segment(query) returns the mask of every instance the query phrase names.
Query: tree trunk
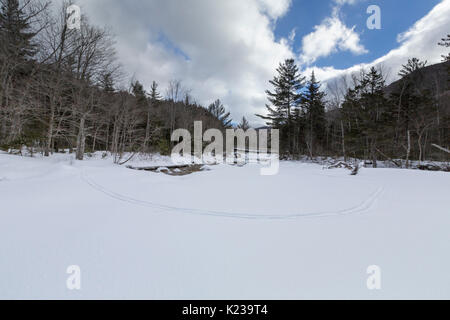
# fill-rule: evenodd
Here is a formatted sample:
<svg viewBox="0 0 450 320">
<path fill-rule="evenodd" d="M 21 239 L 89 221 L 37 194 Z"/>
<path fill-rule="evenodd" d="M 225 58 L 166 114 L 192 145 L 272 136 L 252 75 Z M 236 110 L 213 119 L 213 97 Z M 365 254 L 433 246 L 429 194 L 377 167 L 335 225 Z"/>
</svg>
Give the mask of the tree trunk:
<svg viewBox="0 0 450 320">
<path fill-rule="evenodd" d="M 99 131 L 98 127 L 95 131 L 93 139 L 92 148 L 92 152 L 95 152 L 96 142 L 97 137 L 98 133 L 98 129 Z"/>
<path fill-rule="evenodd" d="M 53 102 L 51 102 L 52 104 L 48 130 L 47 135 L 46 147 L 45 148 L 44 154 L 47 158 L 49 156 L 51 147 L 52 145 L 53 132 L 54 126 L 54 120 L 55 112 Z"/>
<path fill-rule="evenodd" d="M 411 147 L 411 137 L 409 129 L 407 132 L 407 148 L 406 163 L 406 167 L 408 170 L 409 166 L 409 163 Z"/>
<path fill-rule="evenodd" d="M 109 145 L 109 141 L 110 125 L 108 120 L 108 124 L 106 130 L 106 137 L 105 148 L 106 150 L 104 151 L 111 151 L 111 149 Z"/>
<path fill-rule="evenodd" d="M 80 120 L 80 125 L 78 134 L 77 138 L 77 142 L 76 159 L 79 160 L 83 160 L 84 156 L 85 148 L 85 138 L 86 140 L 85 131 L 85 116 L 83 115 Z"/>
<path fill-rule="evenodd" d="M 144 145 L 143 147 L 145 152 L 149 151 L 148 150 L 148 146 L 150 138 L 150 107 L 148 107 L 147 114 L 146 132 L 145 138 Z"/>
<path fill-rule="evenodd" d="M 345 145 L 345 134 L 343 122 L 341 119 L 341 124 L 342 140 L 342 147 L 344 159 L 345 163 L 347 161 Z"/>
<path fill-rule="evenodd" d="M 376 148 L 376 144 L 373 140 L 371 143 L 371 156 L 373 167 L 373 168 L 377 168 L 377 163 Z"/>
<path fill-rule="evenodd" d="M 421 164 L 422 160 L 422 152 L 423 154 L 422 147 L 422 133 L 420 133 L 418 138 L 419 154 L 419 165 Z"/>
</svg>

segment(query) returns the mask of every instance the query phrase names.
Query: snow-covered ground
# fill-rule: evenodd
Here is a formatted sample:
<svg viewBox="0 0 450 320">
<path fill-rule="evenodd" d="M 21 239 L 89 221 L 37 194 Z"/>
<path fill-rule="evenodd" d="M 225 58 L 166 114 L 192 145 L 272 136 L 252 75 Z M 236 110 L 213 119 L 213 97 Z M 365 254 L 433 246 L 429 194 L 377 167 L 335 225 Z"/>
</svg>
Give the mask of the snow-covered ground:
<svg viewBox="0 0 450 320">
<path fill-rule="evenodd" d="M 168 299 L 248 299 L 359 298 L 363 299 L 430 298 L 450 298 L 450 173 L 384 169 L 362 169 L 358 176 L 350 176 L 346 169 L 323 170 L 322 166 L 297 162 L 281 162 L 279 175 L 262 177 L 257 163 L 241 167 L 220 165 L 186 176 L 169 176 L 165 174 L 131 170 L 114 164 L 110 158 L 102 159 L 99 154 L 82 162 L 74 161 L 71 155 L 56 155 L 48 159 L 22 157 L 0 154 L 0 298 L 61 299 L 123 298 Z M 81 269 L 81 290 L 69 291 L 66 286 L 67 266 L 78 265 Z M 381 268 L 381 290 L 367 290 L 367 267 L 375 264 Z M 134 165 L 167 164 L 168 158 L 157 156 L 152 159 L 134 159 L 129 163 Z"/>
</svg>

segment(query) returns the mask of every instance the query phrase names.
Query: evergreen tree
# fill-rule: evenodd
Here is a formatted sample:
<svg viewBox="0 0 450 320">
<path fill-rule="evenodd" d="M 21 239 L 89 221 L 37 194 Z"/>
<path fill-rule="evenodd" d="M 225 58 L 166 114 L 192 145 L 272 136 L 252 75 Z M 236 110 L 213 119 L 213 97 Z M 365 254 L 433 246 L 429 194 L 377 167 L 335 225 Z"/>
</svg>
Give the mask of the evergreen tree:
<svg viewBox="0 0 450 320">
<path fill-rule="evenodd" d="M 399 101 L 399 116 L 405 118 L 404 120 L 409 121 L 409 112 L 411 99 L 415 99 L 413 97 L 416 93 L 420 84 L 423 79 L 423 75 L 421 69 L 426 66 L 427 62 L 422 62 L 416 58 L 412 58 L 414 59 L 409 59 L 407 64 L 402 66 L 402 68 L 399 74 L 402 77 L 400 83 L 400 87 L 393 94 Z"/>
<path fill-rule="evenodd" d="M 100 78 L 100 86 L 104 91 L 108 93 L 112 93 L 115 92 L 114 84 L 114 80 L 112 74 L 110 73 L 104 73 L 106 74 L 102 74 Z"/>
<path fill-rule="evenodd" d="M 164 126 L 161 120 L 158 116 L 157 109 L 158 105 L 162 102 L 162 98 L 158 90 L 158 84 L 153 80 L 148 97 L 149 102 L 148 104 L 147 115 L 146 138 L 147 143 L 150 144 L 152 139 L 155 140 L 157 139 L 156 135 L 160 135 L 157 128 Z"/>
<path fill-rule="evenodd" d="M 163 99 L 158 91 L 158 85 L 154 80 L 150 89 L 149 98 L 153 107 L 154 107 Z"/>
<path fill-rule="evenodd" d="M 430 90 L 423 87 L 423 76 L 421 69 L 425 67 L 426 63 L 422 63 L 417 59 L 411 59 L 416 61 L 416 68 L 410 68 L 410 63 L 402 68 L 400 74 L 403 76 L 398 86 L 391 96 L 393 103 L 397 105 L 397 127 L 401 130 L 403 139 L 408 145 L 408 151 L 410 147 L 411 132 L 417 137 L 419 146 L 419 160 L 422 156 L 422 138 L 427 128 L 433 120 L 432 111 L 437 104 Z M 406 159 L 409 160 L 409 150 Z"/>
<path fill-rule="evenodd" d="M 363 133 L 366 139 L 366 153 L 372 161 L 374 167 L 377 167 L 377 161 L 378 147 L 385 142 L 385 138 L 390 135 L 386 130 L 389 126 L 391 118 L 391 109 L 387 100 L 384 94 L 385 82 L 382 73 L 376 70 L 373 66 L 368 73 L 364 75 L 358 89 L 361 91 L 361 98 L 360 102 L 363 129 Z"/>
<path fill-rule="evenodd" d="M 219 99 L 213 103 L 209 105 L 208 110 L 211 114 L 221 122 L 224 128 L 229 128 L 231 124 L 232 120 L 230 117 L 230 112 L 226 112 L 225 108 Z"/>
<path fill-rule="evenodd" d="M 396 106 L 396 124 L 395 129 L 396 133 L 395 140 L 395 144 L 405 141 L 405 144 L 409 144 L 411 126 L 413 115 L 415 114 L 418 104 L 418 94 L 420 91 L 421 82 L 423 81 L 423 76 L 421 69 L 426 66 L 426 62 L 422 62 L 416 58 L 409 59 L 407 64 L 403 66 L 399 74 L 402 77 L 396 89 L 392 92 L 390 97 L 392 104 Z"/>
<path fill-rule="evenodd" d="M 139 116 L 139 122 L 138 120 L 137 130 L 141 131 L 145 131 L 145 136 L 142 147 L 144 150 L 147 148 L 150 137 L 150 129 L 151 117 L 149 107 L 149 102 L 147 98 L 147 94 L 143 86 L 139 81 L 135 81 L 132 85 L 132 93 L 135 98 L 136 112 Z"/>
<path fill-rule="evenodd" d="M 31 31 L 30 21 L 30 17 L 25 13 L 18 0 L 4 0 L 2 4 L 0 12 L 0 37 L 2 44 L 2 53 L 9 59 L 13 59 L 20 63 L 33 57 L 36 53 L 36 45 L 32 41 L 36 34 L 37 33 Z"/>
<path fill-rule="evenodd" d="M 132 85 L 132 92 L 133 94 L 137 99 L 140 103 L 144 103 L 146 98 L 146 91 L 145 91 L 143 86 L 139 81 L 135 81 Z"/>
<path fill-rule="evenodd" d="M 349 89 L 346 95 L 342 108 L 343 116 L 347 130 L 346 137 L 346 146 L 351 148 L 354 156 L 368 158 L 373 161 L 373 166 L 377 167 L 377 155 L 379 152 L 379 147 L 387 142 L 387 139 L 393 134 L 389 130 L 392 126 L 392 109 L 388 101 L 384 95 L 385 83 L 382 73 L 372 67 L 368 73 L 363 73 L 361 78 L 354 89 Z"/>
<path fill-rule="evenodd" d="M 361 126 L 362 122 L 361 111 L 359 100 L 360 99 L 359 92 L 357 87 L 353 89 L 349 89 L 345 95 L 341 111 L 342 115 L 343 123 L 345 127 L 345 139 L 346 151 L 350 153 L 355 157 L 360 157 L 364 155 L 360 151 L 365 142 L 364 138 L 362 136 L 362 130 Z"/>
<path fill-rule="evenodd" d="M 248 120 L 245 117 L 245 115 L 242 119 L 240 124 L 238 125 L 238 129 L 242 129 L 242 130 L 246 131 L 251 128 L 250 127 Z"/>
<path fill-rule="evenodd" d="M 402 65 L 402 68 L 400 72 L 399 71 L 399 76 L 403 78 L 427 66 L 427 61 L 421 61 L 417 58 L 411 58 L 413 59 L 408 59 L 408 63 L 406 65 Z"/>
<path fill-rule="evenodd" d="M 305 111 L 305 118 L 308 130 L 307 131 L 306 144 L 307 144 L 310 157 L 313 157 L 314 152 L 317 148 L 317 146 L 323 143 L 326 125 L 325 116 L 325 103 L 324 101 L 325 93 L 320 91 L 321 85 L 316 79 L 314 72 L 312 72 L 311 77 L 307 84 L 302 101 L 302 106 Z"/>
<path fill-rule="evenodd" d="M 448 37 L 442 39 L 442 42 L 439 43 L 440 46 L 442 46 L 446 48 L 450 48 L 450 34 L 446 36 Z M 450 61 L 450 52 L 448 55 L 444 55 L 442 56 L 444 60 L 442 61 Z"/>
<path fill-rule="evenodd" d="M 438 45 L 446 48 L 450 48 L 450 34 L 446 36 L 448 37 L 442 39 L 442 42 L 438 43 Z M 443 61 L 446 62 L 450 62 L 450 53 L 446 54 L 448 55 L 442 55 Z M 447 68 L 448 73 L 449 75 L 448 82 L 450 82 L 450 64 Z"/>
<path fill-rule="evenodd" d="M 283 151 L 293 154 L 294 153 L 293 134 L 294 134 L 293 121 L 294 116 L 301 102 L 302 95 L 301 95 L 300 91 L 303 87 L 305 78 L 300 75 L 299 70 L 293 59 L 287 59 L 285 62 L 280 64 L 276 71 L 279 74 L 272 79 L 269 83 L 274 87 L 274 91 L 267 90 L 266 93 L 272 106 L 266 105 L 268 111 L 268 115 L 256 115 L 259 117 L 268 121 L 267 125 L 280 130 L 281 144 Z"/>
</svg>

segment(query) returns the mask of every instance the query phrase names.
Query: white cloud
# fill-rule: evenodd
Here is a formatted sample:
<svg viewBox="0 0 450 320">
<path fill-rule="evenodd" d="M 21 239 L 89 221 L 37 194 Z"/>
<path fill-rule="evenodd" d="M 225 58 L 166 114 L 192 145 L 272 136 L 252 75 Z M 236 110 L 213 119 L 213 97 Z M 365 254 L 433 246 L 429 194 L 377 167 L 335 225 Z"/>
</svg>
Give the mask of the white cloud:
<svg viewBox="0 0 450 320">
<path fill-rule="evenodd" d="M 276 41 L 273 30 L 275 21 L 289 10 L 291 0 L 229 0 L 225 1 L 193 0 L 186 1 L 172 0 L 148 0 L 144 1 L 132 0 L 79 0 L 82 9 L 92 21 L 100 25 L 110 25 L 117 36 L 117 47 L 120 59 L 128 72 L 149 87 L 153 80 L 159 82 L 162 93 L 171 79 L 180 79 L 185 87 L 192 89 L 191 94 L 200 103 L 205 106 L 220 97 L 237 122 L 243 115 L 247 116 L 264 111 L 266 101 L 265 90 L 269 87 L 268 80 L 272 78 L 278 63 L 287 58 L 295 56 L 291 47 L 295 33 L 291 33 L 291 39 L 285 38 Z M 255 123 L 258 118 L 249 116 Z"/>
<path fill-rule="evenodd" d="M 290 34 L 289 35 L 288 40 L 289 38 L 289 41 L 293 42 L 295 40 L 296 34 L 296 28 L 295 28 L 293 29 L 292 29 Z"/>
<path fill-rule="evenodd" d="M 268 13 L 271 18 L 276 19 L 281 17 L 285 15 L 288 11 L 291 4 L 291 0 L 258 0 L 261 7 L 264 12 Z"/>
<path fill-rule="evenodd" d="M 363 68 L 367 69 L 373 66 L 381 66 L 388 76 L 387 81 L 391 82 L 398 79 L 398 73 L 402 65 L 406 63 L 409 58 L 416 57 L 422 60 L 427 60 L 429 65 L 442 61 L 441 55 L 447 53 L 444 48 L 437 46 L 438 41 L 447 34 L 450 29 L 450 0 L 444 0 L 437 5 L 424 17 L 418 21 L 408 30 L 397 37 L 399 43 L 399 47 L 392 50 L 385 55 L 369 63 L 362 64 L 353 66 L 347 69 L 336 69 L 332 67 L 318 68 L 308 68 L 305 72 L 315 71 L 318 78 L 323 81 L 328 81 L 332 79 L 357 72 Z"/>
<path fill-rule="evenodd" d="M 355 54 L 363 54 L 368 52 L 360 42 L 360 37 L 355 31 L 355 27 L 349 28 L 341 21 L 337 15 L 332 16 L 334 17 L 327 18 L 319 25 L 315 27 L 313 32 L 305 36 L 302 41 L 302 52 L 300 56 L 300 61 L 307 64 L 313 63 L 318 59 L 322 57 L 326 57 L 333 53 L 340 51 L 349 51 Z"/>
<path fill-rule="evenodd" d="M 361 0 L 334 0 L 335 3 L 339 5 L 342 5 L 347 4 L 352 5 Z"/>
<path fill-rule="evenodd" d="M 354 4 L 359 0 L 334 0 L 335 4 L 333 8 L 331 17 L 328 17 L 323 20 L 321 24 L 314 27 L 314 31 L 307 35 L 302 40 L 302 51 L 300 55 L 300 62 L 304 64 L 313 64 L 318 58 L 326 57 L 334 53 L 341 51 L 348 51 L 354 53 L 352 54 L 360 55 L 368 52 L 361 42 L 359 34 L 355 30 L 355 26 L 351 27 L 347 27 L 341 19 L 340 14 L 341 6 L 345 4 Z"/>
<path fill-rule="evenodd" d="M 277 40 L 274 35 L 275 21 L 287 13 L 291 5 L 291 0 L 232 0 L 222 1 L 200 0 L 148 0 L 144 1 L 136 0 L 78 0 L 84 13 L 90 17 L 91 21 L 100 25 L 110 25 L 117 36 L 117 46 L 119 57 L 128 73 L 149 86 L 154 79 L 159 83 L 162 94 L 170 79 L 181 79 L 185 86 L 192 89 L 192 94 L 200 104 L 206 105 L 219 97 L 232 113 L 233 118 L 237 121 L 244 115 L 260 125 L 261 120 L 251 115 L 264 112 L 267 101 L 265 91 L 269 86 L 268 80 L 272 78 L 278 63 L 286 58 L 295 56 L 292 49 L 295 30 L 283 39 Z M 398 66 L 405 63 L 410 56 L 425 59 L 430 63 L 439 62 L 444 50 L 435 44 L 450 31 L 450 0 L 444 0 L 409 30 L 399 36 L 399 47 L 373 62 L 342 70 L 331 67 L 314 69 L 319 80 L 327 80 L 377 64 L 382 64 L 387 68 L 392 68 L 390 75 L 396 75 Z M 304 59 L 310 61 L 337 51 L 348 51 L 358 54 L 366 52 L 355 30 L 345 25 L 334 10 L 333 14 L 311 33 L 303 49 Z M 345 3 L 352 4 L 359 0 L 335 0 L 335 9 Z M 311 67 L 305 73 L 310 73 Z"/>
</svg>

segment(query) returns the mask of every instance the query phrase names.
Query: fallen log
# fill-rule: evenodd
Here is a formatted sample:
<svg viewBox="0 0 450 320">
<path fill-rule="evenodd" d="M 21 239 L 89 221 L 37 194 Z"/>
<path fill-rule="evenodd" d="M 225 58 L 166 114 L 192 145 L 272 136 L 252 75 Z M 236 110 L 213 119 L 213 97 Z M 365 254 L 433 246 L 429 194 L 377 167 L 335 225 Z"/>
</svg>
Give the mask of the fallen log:
<svg viewBox="0 0 450 320">
<path fill-rule="evenodd" d="M 332 169 L 343 168 L 347 169 L 351 171 L 351 175 L 356 176 L 359 172 L 360 167 L 359 164 L 351 164 L 341 161 L 338 162 L 327 167 L 327 169 Z"/>
<path fill-rule="evenodd" d="M 332 165 L 328 166 L 328 169 L 345 168 L 349 170 L 353 170 L 354 168 L 353 166 L 347 163 L 340 161 L 339 162 Z"/>
<path fill-rule="evenodd" d="M 166 168 L 170 170 L 173 169 L 184 169 L 192 166 L 192 164 L 187 164 L 185 165 L 171 165 L 167 166 L 167 165 L 156 166 L 138 167 L 130 166 L 126 166 L 126 168 L 135 170 L 146 171 L 156 171 L 161 168 Z"/>
<path fill-rule="evenodd" d="M 448 166 L 443 165 L 443 166 L 432 164 L 420 164 L 422 165 L 417 165 L 416 168 L 423 171 L 439 171 L 450 172 L 450 167 Z"/>
<path fill-rule="evenodd" d="M 403 166 L 400 164 L 399 163 L 388 156 L 386 155 L 378 149 L 376 147 L 375 149 L 376 151 L 388 160 L 394 164 L 398 167 L 400 168 Z"/>
<path fill-rule="evenodd" d="M 450 150 L 447 149 L 438 145 L 434 144 L 432 144 L 432 146 L 440 150 L 445 152 L 450 153 Z"/>
</svg>

